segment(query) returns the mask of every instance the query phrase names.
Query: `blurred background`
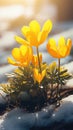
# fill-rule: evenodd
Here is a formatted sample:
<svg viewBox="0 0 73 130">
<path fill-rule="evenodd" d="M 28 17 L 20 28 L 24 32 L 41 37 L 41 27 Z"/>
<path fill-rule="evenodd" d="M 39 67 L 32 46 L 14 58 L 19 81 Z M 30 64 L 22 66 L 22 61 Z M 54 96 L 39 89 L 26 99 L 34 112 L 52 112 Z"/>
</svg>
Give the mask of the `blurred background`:
<svg viewBox="0 0 73 130">
<path fill-rule="evenodd" d="M 7 65 L 7 58 L 11 53 L 12 48 L 17 45 L 14 39 L 15 34 L 16 35 L 18 35 L 22 36 L 21 32 L 20 30 L 23 25 L 28 25 L 31 20 L 36 19 L 41 25 L 42 26 L 45 20 L 46 21 L 47 19 L 51 19 L 53 23 L 53 29 L 49 37 L 51 37 L 51 36 L 57 39 L 58 39 L 61 34 L 67 38 L 68 37 L 73 38 L 73 0 L 0 0 L 0 53 L 0 67 Z M 44 60 L 48 61 L 49 63 L 51 60 L 52 59 L 51 57 L 49 62 L 49 58 L 47 58 L 46 50 L 45 52 L 44 47 L 41 46 L 42 49 L 39 50 L 42 50 L 44 53 Z M 66 62 L 68 58 L 68 61 L 72 60 L 72 57 L 73 55 L 70 55 L 71 56 L 66 59 Z M 72 52 L 70 53 L 72 54 Z"/>
</svg>

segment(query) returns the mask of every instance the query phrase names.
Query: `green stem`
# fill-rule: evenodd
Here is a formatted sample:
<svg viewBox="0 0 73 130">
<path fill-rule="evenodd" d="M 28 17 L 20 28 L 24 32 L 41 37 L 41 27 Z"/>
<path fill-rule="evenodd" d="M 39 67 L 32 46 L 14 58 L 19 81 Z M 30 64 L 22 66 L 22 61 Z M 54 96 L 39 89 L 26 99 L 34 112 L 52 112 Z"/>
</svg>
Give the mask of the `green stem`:
<svg viewBox="0 0 73 130">
<path fill-rule="evenodd" d="M 41 66 L 40 62 L 39 53 L 38 47 L 36 47 L 37 54 L 39 67 L 40 73 L 43 72 L 41 70 Z"/>
<path fill-rule="evenodd" d="M 60 81 L 60 57 L 58 60 L 58 78 Z M 57 96 L 60 96 L 59 88 L 59 84 L 58 82 L 57 91 Z"/>
<path fill-rule="evenodd" d="M 58 60 L 58 75 L 60 72 L 60 57 Z"/>
</svg>

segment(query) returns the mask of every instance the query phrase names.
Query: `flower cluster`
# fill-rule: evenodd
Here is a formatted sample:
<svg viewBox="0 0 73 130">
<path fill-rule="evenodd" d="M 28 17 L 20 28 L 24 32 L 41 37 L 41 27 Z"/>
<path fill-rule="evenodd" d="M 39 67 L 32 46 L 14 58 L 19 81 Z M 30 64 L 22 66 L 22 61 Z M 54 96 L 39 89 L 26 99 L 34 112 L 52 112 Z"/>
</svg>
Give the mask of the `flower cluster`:
<svg viewBox="0 0 73 130">
<path fill-rule="evenodd" d="M 33 66 L 33 78 L 40 83 L 46 74 L 46 70 L 41 70 L 42 58 L 42 54 L 39 53 L 38 48 L 46 39 L 48 35 L 52 28 L 52 22 L 49 20 L 46 21 L 42 29 L 43 30 L 40 30 L 40 26 L 38 22 L 34 20 L 35 21 L 31 21 L 28 28 L 28 26 L 23 26 L 21 30 L 23 35 L 26 37 L 26 40 L 23 39 L 17 36 L 16 35 L 15 39 L 18 43 L 23 44 L 19 47 L 21 48 L 14 48 L 12 51 L 12 56 L 14 57 L 15 61 L 10 58 L 8 58 L 8 62 L 13 65 L 18 66 L 26 67 L 30 65 L 28 64 L 32 64 Z M 33 52 L 32 46 L 35 46 L 36 47 L 37 55 L 34 55 Z"/>
<path fill-rule="evenodd" d="M 66 81 L 71 78 L 71 76 L 66 69 L 60 66 L 60 59 L 65 57 L 69 55 L 71 49 L 72 43 L 71 39 L 69 39 L 66 41 L 64 37 L 60 37 L 58 44 L 56 44 L 56 42 L 53 38 L 49 39 L 48 44 L 47 42 L 46 48 L 47 52 L 53 57 L 58 59 L 58 65 L 54 62 L 48 65 L 47 63 L 43 63 L 42 57 L 42 53 L 39 52 L 39 46 L 44 43 L 44 42 L 48 36 L 48 35 L 52 29 L 52 22 L 49 20 L 46 21 L 43 26 L 42 29 L 37 21 L 34 20 L 30 22 L 29 26 L 23 26 L 21 30 L 23 35 L 24 35 L 25 39 L 22 38 L 18 36 L 15 36 L 15 40 L 20 44 L 21 44 L 19 48 L 14 48 L 12 51 L 12 53 L 13 59 L 9 57 L 8 58 L 8 63 L 13 65 L 17 67 L 12 74 L 9 74 L 9 78 L 8 82 L 10 83 L 6 84 L 7 85 L 2 84 L 2 90 L 9 95 L 11 99 L 11 103 L 17 104 L 18 101 L 18 105 L 23 106 L 28 110 L 37 110 L 39 107 L 39 109 L 46 104 L 51 102 L 56 102 L 61 99 L 62 99 L 63 95 L 61 93 L 62 89 L 61 89 L 64 84 L 65 86 Z M 34 55 L 33 46 L 36 48 L 36 55 Z"/>
<path fill-rule="evenodd" d="M 19 47 L 21 48 L 14 48 L 12 51 L 12 56 L 14 57 L 15 61 L 10 58 L 8 58 L 8 62 L 13 65 L 17 66 L 26 67 L 30 65 L 28 64 L 32 64 L 33 66 L 33 75 L 34 75 L 33 77 L 36 81 L 40 83 L 45 76 L 46 74 L 46 70 L 42 70 L 41 68 L 42 60 L 42 54 L 40 54 L 38 48 L 46 39 L 52 28 L 52 22 L 49 20 L 47 20 L 43 26 L 42 30 L 40 30 L 40 26 L 38 22 L 34 20 L 30 22 L 29 26 L 23 26 L 21 30 L 23 35 L 25 36 L 26 40 L 25 40 L 18 36 L 15 36 L 15 39 L 18 43 L 23 44 Z M 54 39 L 52 38 L 48 41 L 47 48 L 48 53 L 55 58 L 59 58 L 57 59 L 63 58 L 69 55 L 71 48 L 72 43 L 71 39 L 68 39 L 67 41 L 67 45 L 65 40 L 64 37 L 61 37 L 59 40 L 59 42 L 57 46 L 56 43 Z M 36 48 L 37 55 L 34 55 L 33 52 L 32 46 L 35 46 Z"/>
</svg>

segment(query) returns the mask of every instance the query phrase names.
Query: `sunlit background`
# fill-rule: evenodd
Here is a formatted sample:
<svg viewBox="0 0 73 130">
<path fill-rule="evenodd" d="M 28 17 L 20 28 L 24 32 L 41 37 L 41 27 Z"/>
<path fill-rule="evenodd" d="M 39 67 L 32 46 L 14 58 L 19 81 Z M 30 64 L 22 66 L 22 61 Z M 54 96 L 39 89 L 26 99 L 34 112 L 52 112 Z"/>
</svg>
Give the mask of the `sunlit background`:
<svg viewBox="0 0 73 130">
<path fill-rule="evenodd" d="M 24 24 L 27 24 L 30 20 L 35 19 L 36 19 L 42 24 L 45 20 L 49 18 L 54 21 L 69 21 L 73 20 L 73 0 L 4 0 L 0 1 L 0 32 L 4 30 L 11 29 L 13 29 Z"/>
<path fill-rule="evenodd" d="M 56 6 L 58 5 L 53 4 L 48 0 L 3 0 L 1 1 L 0 2 L 0 31 L 3 31 L 8 29 L 12 29 L 12 30 L 16 28 L 18 28 L 18 26 L 22 26 L 24 24 L 28 24 L 28 22 L 29 22 L 33 19 L 34 19 L 38 20 L 41 24 L 47 19 L 49 18 L 53 20 L 54 21 L 58 20 L 57 19 L 57 17 L 58 13 L 57 15 L 58 10 Z"/>
<path fill-rule="evenodd" d="M 2 1 L 0 0 L 0 53 L 0 66 L 8 65 L 7 64 L 7 58 L 10 53 L 11 53 L 11 49 L 15 46 L 17 46 L 16 41 L 15 43 L 14 36 L 17 35 L 22 35 L 20 31 L 21 27 L 24 25 L 28 25 L 31 20 L 36 19 L 41 25 L 42 26 L 45 20 L 46 21 L 47 19 L 51 19 L 53 23 L 53 29 L 50 35 L 57 35 L 55 36 L 56 38 L 58 33 L 63 33 L 65 30 L 65 35 L 67 39 L 69 33 L 70 36 L 70 33 L 72 38 L 72 34 L 73 30 L 68 31 L 70 29 L 72 29 L 73 25 L 73 0 L 2 0 Z M 47 58 L 45 54 L 45 58 L 47 61 Z M 43 48 L 42 46 L 42 50 L 43 52 Z M 67 33 L 66 31 L 67 30 Z"/>
</svg>

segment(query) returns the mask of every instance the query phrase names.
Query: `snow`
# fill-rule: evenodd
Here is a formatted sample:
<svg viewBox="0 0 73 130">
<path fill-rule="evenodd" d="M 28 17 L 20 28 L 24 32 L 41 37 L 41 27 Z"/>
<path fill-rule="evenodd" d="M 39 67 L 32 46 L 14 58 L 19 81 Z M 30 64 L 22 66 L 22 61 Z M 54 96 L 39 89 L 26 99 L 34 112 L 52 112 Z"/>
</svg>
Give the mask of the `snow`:
<svg viewBox="0 0 73 130">
<path fill-rule="evenodd" d="M 2 32 L 4 33 L 0 35 L 2 36 L 0 39 L 1 43 L 0 47 L 1 49 L 5 47 L 10 47 L 14 45 L 15 43 L 14 35 L 15 37 L 16 33 L 12 31 L 11 31 L 5 31 L 7 32 Z"/>
<path fill-rule="evenodd" d="M 55 109 L 55 105 L 51 105 L 38 112 L 34 113 L 25 113 L 23 109 L 17 108 L 16 108 L 9 112 L 5 113 L 5 115 L 1 116 L 0 121 L 0 130 L 31 130 L 29 129 L 35 126 L 38 127 L 44 127 L 48 126 L 48 127 L 52 126 L 56 121 L 57 125 L 59 123 L 63 124 L 62 125 L 70 122 L 70 123 L 72 122 L 73 124 L 73 95 L 72 95 L 68 97 L 66 97 L 66 98 L 62 100 L 61 105 L 60 107 L 56 108 Z"/>
<path fill-rule="evenodd" d="M 5 7 L 0 7 L 0 18 L 3 19 L 8 19 L 6 20 L 10 19 L 13 19 L 22 15 L 20 14 L 23 14 L 24 8 L 21 8 L 23 7 L 18 5 L 16 6 L 17 5 L 14 5 L 10 6 L 5 6 L 7 7 L 3 6 Z M 16 10 L 17 10 L 17 11 L 16 12 Z"/>
<path fill-rule="evenodd" d="M 68 71 L 70 73 L 73 75 L 73 61 L 69 63 L 64 65 L 64 66 Z M 66 84 L 67 89 L 68 88 L 72 88 L 73 86 L 73 78 L 69 80 L 68 80 Z"/>
</svg>

